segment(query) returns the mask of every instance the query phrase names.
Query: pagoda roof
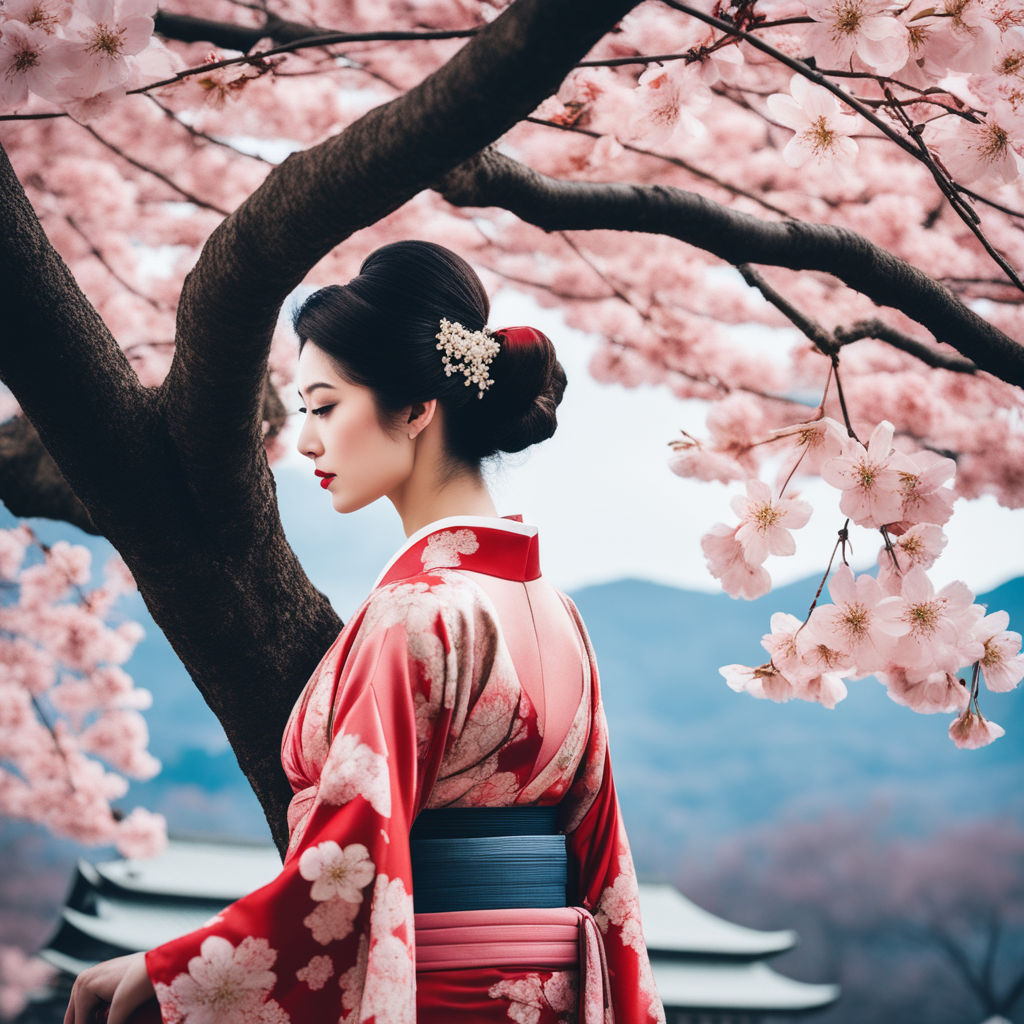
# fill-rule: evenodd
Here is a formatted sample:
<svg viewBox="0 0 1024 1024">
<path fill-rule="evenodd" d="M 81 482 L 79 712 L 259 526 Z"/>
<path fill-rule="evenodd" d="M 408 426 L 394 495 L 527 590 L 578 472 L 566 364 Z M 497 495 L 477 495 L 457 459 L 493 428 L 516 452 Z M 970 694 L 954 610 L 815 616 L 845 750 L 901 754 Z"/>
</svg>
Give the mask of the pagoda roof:
<svg viewBox="0 0 1024 1024">
<path fill-rule="evenodd" d="M 763 931 L 732 923 L 719 917 L 695 904 L 669 883 L 641 883 L 639 887 L 643 929 L 648 950 L 672 954 L 687 954 L 704 956 L 753 959 L 777 954 L 790 949 L 796 944 L 797 936 L 793 930 Z"/>
</svg>

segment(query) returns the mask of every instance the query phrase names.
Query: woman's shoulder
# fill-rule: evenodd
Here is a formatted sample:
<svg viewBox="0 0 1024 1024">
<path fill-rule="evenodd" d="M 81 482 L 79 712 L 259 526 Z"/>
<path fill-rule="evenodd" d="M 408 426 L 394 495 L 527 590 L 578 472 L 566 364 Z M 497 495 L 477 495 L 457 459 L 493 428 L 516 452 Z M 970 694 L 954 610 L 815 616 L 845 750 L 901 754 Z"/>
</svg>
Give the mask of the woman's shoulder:
<svg viewBox="0 0 1024 1024">
<path fill-rule="evenodd" d="M 483 589 L 465 574 L 452 570 L 434 569 L 377 586 L 364 601 L 354 618 L 358 617 L 360 632 L 377 630 L 402 625 L 409 631 L 461 627 L 484 618 L 494 619 L 493 606 Z"/>
</svg>

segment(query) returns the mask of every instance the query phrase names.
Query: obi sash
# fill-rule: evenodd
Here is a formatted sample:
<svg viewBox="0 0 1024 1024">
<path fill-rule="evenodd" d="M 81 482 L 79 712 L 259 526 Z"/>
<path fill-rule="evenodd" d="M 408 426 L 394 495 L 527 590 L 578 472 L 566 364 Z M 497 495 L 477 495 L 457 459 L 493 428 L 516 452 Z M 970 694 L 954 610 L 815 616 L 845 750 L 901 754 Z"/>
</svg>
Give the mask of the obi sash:
<svg viewBox="0 0 1024 1024">
<path fill-rule="evenodd" d="M 524 907 L 563 908 L 570 902 L 566 837 L 558 831 L 558 806 L 517 806 L 509 807 L 446 808 L 423 811 L 417 816 L 409 835 L 415 910 L 426 913 Z"/>
<path fill-rule="evenodd" d="M 580 1024 L 613 1024 L 613 1015 L 603 937 L 592 914 L 582 906 L 570 906 L 572 889 L 565 835 L 558 832 L 558 806 L 518 806 L 498 808 L 449 808 L 421 811 L 409 833 L 412 864 L 417 976 L 435 971 L 490 967 L 562 970 L 578 969 Z"/>
<path fill-rule="evenodd" d="M 417 976 L 433 971 L 487 967 L 520 967 L 535 970 L 578 969 L 579 1001 L 579 1024 L 614 1024 L 609 977 L 602 936 L 594 917 L 583 907 L 522 908 L 414 914 Z"/>
</svg>

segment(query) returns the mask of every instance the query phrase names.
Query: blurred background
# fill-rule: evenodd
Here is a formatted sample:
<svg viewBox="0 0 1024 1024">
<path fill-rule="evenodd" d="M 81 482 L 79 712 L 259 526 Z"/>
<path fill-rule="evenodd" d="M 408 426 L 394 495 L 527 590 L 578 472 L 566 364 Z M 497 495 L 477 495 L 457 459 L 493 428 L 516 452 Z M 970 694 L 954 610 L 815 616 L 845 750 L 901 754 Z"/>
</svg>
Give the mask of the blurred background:
<svg viewBox="0 0 1024 1024">
<path fill-rule="evenodd" d="M 893 703 L 873 678 L 849 683 L 849 696 L 833 710 L 799 702 L 774 704 L 730 691 L 717 669 L 727 663 L 759 664 L 766 657 L 759 643 L 774 610 L 806 615 L 842 522 L 834 493 L 822 484 L 802 493 L 816 508 L 793 557 L 768 559 L 774 591 L 754 603 L 723 595 L 705 569 L 698 539 L 714 522 L 733 520 L 728 499 L 742 488 L 680 480 L 666 469 L 667 441 L 681 429 L 703 434 L 703 403 L 678 401 L 667 390 L 598 384 L 586 371 L 594 343 L 527 299 L 505 291 L 494 302 L 490 326 L 530 323 L 550 333 L 570 380 L 554 439 L 489 470 L 499 515 L 518 513 L 539 528 L 543 572 L 577 602 L 596 648 L 618 790 L 640 879 L 672 883 L 692 901 L 730 922 L 767 930 L 796 929 L 800 942 L 771 965 L 792 979 L 841 985 L 838 1003 L 805 1019 L 826 1022 L 971 1022 L 988 1020 L 1001 1000 L 1004 1019 L 1024 1021 L 1024 703 L 1019 692 L 982 695 L 982 711 L 1007 733 L 982 750 L 957 750 L 946 733 L 952 716 L 916 714 Z M 270 841 L 266 823 L 219 727 L 136 593 L 118 606 L 147 631 L 125 669 L 152 694 L 150 751 L 164 763 L 156 779 L 132 785 L 122 809 L 140 805 L 165 814 L 171 833 Z M 298 414 L 286 442 L 290 453 L 274 467 L 286 534 L 310 577 L 346 620 L 405 537 L 387 501 L 340 518 L 294 445 Z M 34 953 L 52 936 L 77 858 L 110 859 L 112 850 L 88 848 L 23 824 L 0 821 L 3 857 L 0 941 Z M 937 585 L 962 578 L 990 610 L 1006 609 L 1017 632 L 1024 621 L 1023 517 L 985 500 L 956 506 L 946 550 L 931 574 Z M 63 538 L 89 547 L 98 565 L 111 547 L 64 524 L 28 520 L 46 543 Z M 856 570 L 872 566 L 878 543 L 866 532 L 853 535 Z M 0 507 L 0 528 L 17 521 Z"/>
</svg>

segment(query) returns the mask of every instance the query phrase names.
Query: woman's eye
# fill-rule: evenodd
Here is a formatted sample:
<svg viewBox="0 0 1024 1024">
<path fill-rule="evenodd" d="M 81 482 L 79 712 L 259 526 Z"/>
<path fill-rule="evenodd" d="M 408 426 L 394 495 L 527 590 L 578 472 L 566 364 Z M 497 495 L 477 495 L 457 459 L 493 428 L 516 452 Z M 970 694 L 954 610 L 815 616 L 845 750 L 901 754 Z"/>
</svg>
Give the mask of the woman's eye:
<svg viewBox="0 0 1024 1024">
<path fill-rule="evenodd" d="M 332 407 L 333 409 L 333 404 L 329 404 L 312 410 L 313 415 L 321 416 L 326 414 Z"/>
</svg>

